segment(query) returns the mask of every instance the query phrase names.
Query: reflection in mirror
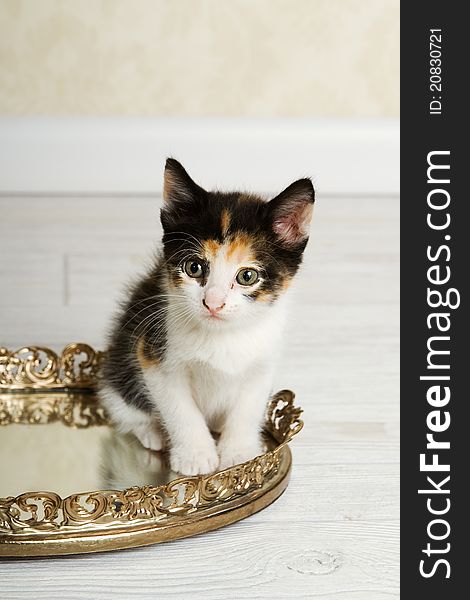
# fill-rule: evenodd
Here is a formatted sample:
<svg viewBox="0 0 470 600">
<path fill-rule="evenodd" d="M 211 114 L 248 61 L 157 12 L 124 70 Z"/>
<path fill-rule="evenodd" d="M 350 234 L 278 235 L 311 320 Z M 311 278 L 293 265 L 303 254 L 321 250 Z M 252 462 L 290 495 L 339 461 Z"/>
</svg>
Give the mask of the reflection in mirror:
<svg viewBox="0 0 470 600">
<path fill-rule="evenodd" d="M 150 451 L 142 447 L 136 438 L 131 435 L 122 435 L 107 427 L 94 427 L 79 430 L 66 427 L 58 422 L 50 425 L 11 425 L 0 428 L 0 497 L 15 496 L 28 491 L 54 491 L 63 497 L 79 492 L 106 489 L 122 489 L 134 486 L 153 485 L 161 485 L 179 476 L 170 471 L 166 464 L 165 454 Z"/>
<path fill-rule="evenodd" d="M 101 487 L 98 461 L 102 439 L 110 432 L 107 427 L 92 427 L 84 429 L 74 429 L 57 422 L 46 425 L 30 425 L 16 424 L 0 427 L 0 497 L 15 496 L 27 491 L 54 491 L 63 497 L 78 491 L 98 489 Z"/>
<path fill-rule="evenodd" d="M 136 437 L 131 434 L 121 434 L 113 430 L 109 430 L 109 434 L 102 439 L 100 455 L 100 476 L 103 489 L 123 489 L 134 486 L 142 486 L 146 485 L 159 486 L 181 476 L 171 470 L 167 463 L 167 457 L 166 453 L 151 451 L 143 447 Z"/>
<path fill-rule="evenodd" d="M 94 395 L 53 393 L 1 394 L 0 399 L 0 490 L 0 497 L 15 496 L 28 491 L 53 491 L 64 497 L 79 492 L 106 489 L 121 489 L 138 485 L 159 485 L 177 477 L 166 466 L 165 455 L 147 450 L 133 436 L 119 434 L 108 426 Z"/>
<path fill-rule="evenodd" d="M 182 476 L 168 469 L 167 454 L 146 450 L 132 434 L 120 434 L 110 427 L 94 395 L 89 394 L 52 393 L 0 394 L 0 498 L 35 491 L 52 491 L 64 497 L 81 492 L 129 488 L 133 486 L 159 486 Z M 265 449 L 274 445 L 272 438 L 268 437 L 265 444 Z"/>
</svg>

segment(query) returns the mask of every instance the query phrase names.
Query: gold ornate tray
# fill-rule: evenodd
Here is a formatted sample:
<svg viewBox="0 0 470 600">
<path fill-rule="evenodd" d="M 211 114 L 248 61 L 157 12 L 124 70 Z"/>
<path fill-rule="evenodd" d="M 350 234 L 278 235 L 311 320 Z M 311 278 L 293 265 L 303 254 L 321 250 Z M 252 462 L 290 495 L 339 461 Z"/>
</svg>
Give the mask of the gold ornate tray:
<svg viewBox="0 0 470 600">
<path fill-rule="evenodd" d="M 293 406 L 294 394 L 287 390 L 276 393 L 268 407 L 265 434 L 265 453 L 247 462 L 208 476 L 180 477 L 168 470 L 164 454 L 145 450 L 133 436 L 119 434 L 111 428 L 94 392 L 102 355 L 86 344 L 69 344 L 60 356 L 47 348 L 29 347 L 13 352 L 0 348 L 0 515 L 0 556 L 38 556 L 94 552 L 139 546 L 181 538 L 212 530 L 244 518 L 264 508 L 277 499 L 287 486 L 291 465 L 291 453 L 286 443 L 302 428 L 301 409 Z M 24 491 L 43 489 L 55 491 Z"/>
</svg>

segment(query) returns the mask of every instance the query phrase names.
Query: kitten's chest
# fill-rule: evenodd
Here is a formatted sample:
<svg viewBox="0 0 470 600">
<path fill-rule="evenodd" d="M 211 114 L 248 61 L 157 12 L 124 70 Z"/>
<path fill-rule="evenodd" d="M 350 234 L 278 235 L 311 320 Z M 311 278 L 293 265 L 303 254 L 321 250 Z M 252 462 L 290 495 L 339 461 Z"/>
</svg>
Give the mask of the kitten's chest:
<svg viewBox="0 0 470 600">
<path fill-rule="evenodd" d="M 255 333 L 248 331 L 216 332 L 212 335 L 206 333 L 202 334 L 195 331 L 178 336 L 174 340 L 173 346 L 181 361 L 191 364 L 205 363 L 208 367 L 229 375 L 234 375 L 247 370 L 257 363 L 271 360 L 274 347 L 278 345 L 280 330 L 269 325 L 258 329 Z"/>
</svg>

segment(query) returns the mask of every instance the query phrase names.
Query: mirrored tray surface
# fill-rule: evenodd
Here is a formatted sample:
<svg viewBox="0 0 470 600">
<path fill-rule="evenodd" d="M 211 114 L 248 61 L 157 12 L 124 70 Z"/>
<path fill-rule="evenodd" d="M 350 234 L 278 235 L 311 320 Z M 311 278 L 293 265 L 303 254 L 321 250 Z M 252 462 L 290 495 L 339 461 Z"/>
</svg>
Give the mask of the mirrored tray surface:
<svg viewBox="0 0 470 600">
<path fill-rule="evenodd" d="M 47 349 L 24 348 L 16 352 L 0 350 L 0 556 L 31 556 L 94 552 L 157 543 L 209 531 L 249 516 L 273 502 L 287 486 L 291 464 L 291 454 L 287 444 L 302 427 L 301 410 L 293 405 L 294 394 L 287 390 L 277 393 L 268 406 L 265 433 L 265 453 L 245 463 L 207 476 L 182 477 L 168 468 L 166 454 L 146 450 L 133 435 L 119 434 L 110 426 L 94 392 L 101 354 L 82 344 L 70 344 L 60 356 Z"/>
</svg>

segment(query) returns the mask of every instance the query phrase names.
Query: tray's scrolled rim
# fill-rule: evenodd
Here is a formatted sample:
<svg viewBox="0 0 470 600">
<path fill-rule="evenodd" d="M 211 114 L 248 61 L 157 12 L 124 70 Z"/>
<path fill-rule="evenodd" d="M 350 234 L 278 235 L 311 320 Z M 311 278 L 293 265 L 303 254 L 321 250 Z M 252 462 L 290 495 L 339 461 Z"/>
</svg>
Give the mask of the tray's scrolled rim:
<svg viewBox="0 0 470 600">
<path fill-rule="evenodd" d="M 272 396 L 267 412 L 266 431 L 273 438 L 274 446 L 267 452 L 247 462 L 207 476 L 182 477 L 160 486 L 133 487 L 123 490 L 101 490 L 75 494 L 62 498 L 57 493 L 45 491 L 27 492 L 15 497 L 0 498 L 0 557 L 27 557 L 98 552 L 142 546 L 191 536 L 216 529 L 247 517 L 274 502 L 287 487 L 292 463 L 292 456 L 287 444 L 302 428 L 301 409 L 294 406 L 294 392 L 283 390 Z M 94 390 L 102 354 L 83 344 L 68 344 L 61 357 L 44 347 L 25 347 L 17 352 L 0 349 L 0 426 L 15 423 L 43 424 L 58 421 L 72 427 L 85 427 L 104 424 L 107 420 L 94 395 L 80 392 Z M 20 411 L 14 404 L 13 397 L 22 391 Z M 45 403 L 36 401 L 37 392 L 46 392 Z M 79 397 L 79 411 L 70 406 Z M 86 358 L 77 362 L 76 357 L 84 353 Z"/>
<path fill-rule="evenodd" d="M 33 557 L 102 552 L 112 550 L 126 549 L 170 541 L 212 531 L 248 517 L 273 503 L 284 491 L 288 485 L 291 466 L 291 453 L 288 447 L 284 447 L 278 476 L 255 493 L 242 495 L 230 502 L 217 504 L 208 509 L 200 509 L 183 519 L 161 523 L 150 521 L 144 524 L 130 521 L 122 527 L 111 530 L 99 526 L 83 532 L 77 530 L 63 534 L 21 535 L 0 536 L 0 557 Z"/>
</svg>

